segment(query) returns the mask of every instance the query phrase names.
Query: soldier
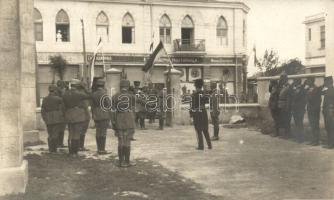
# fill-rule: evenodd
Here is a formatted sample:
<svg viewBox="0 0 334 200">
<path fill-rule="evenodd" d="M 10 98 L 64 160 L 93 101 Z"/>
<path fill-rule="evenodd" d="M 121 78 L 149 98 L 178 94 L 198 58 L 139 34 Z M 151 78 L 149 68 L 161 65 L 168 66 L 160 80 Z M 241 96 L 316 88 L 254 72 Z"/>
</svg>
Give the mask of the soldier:
<svg viewBox="0 0 334 200">
<path fill-rule="evenodd" d="M 211 120 L 213 125 L 213 129 L 214 135 L 211 139 L 212 141 L 216 141 L 219 140 L 219 114 L 220 116 L 219 101 L 220 95 L 218 91 L 217 90 L 217 83 L 213 82 L 211 84 L 210 107 L 210 112 Z"/>
<path fill-rule="evenodd" d="M 272 118 L 273 118 L 275 128 L 275 132 L 271 134 L 273 137 L 277 137 L 279 134 L 279 111 L 278 104 L 279 92 L 279 88 L 277 80 L 272 80 L 270 83 L 269 88 L 270 96 L 268 106 L 270 110 Z"/>
<path fill-rule="evenodd" d="M 92 117 L 95 123 L 96 131 L 96 138 L 97 150 L 98 154 L 102 155 L 103 154 L 108 154 L 105 150 L 106 140 L 107 129 L 109 125 L 110 117 L 110 109 L 109 111 L 107 110 L 111 108 L 111 102 L 109 98 L 107 98 L 107 92 L 105 88 L 104 89 L 105 84 L 104 80 L 100 78 L 96 80 L 96 89 L 92 94 L 92 102 L 91 107 L 92 113 Z"/>
<path fill-rule="evenodd" d="M 291 99 L 292 89 L 289 83 L 288 82 L 288 78 L 286 74 L 282 74 L 280 77 L 279 84 L 280 91 L 279 92 L 278 103 L 280 123 L 279 128 L 279 135 L 287 139 L 290 135 L 290 131 L 291 113 Z"/>
<path fill-rule="evenodd" d="M 128 167 L 132 165 L 130 162 L 131 142 L 131 138 L 134 133 L 135 129 L 134 117 L 133 112 L 133 108 L 132 104 L 134 103 L 135 97 L 128 90 L 131 83 L 127 80 L 121 80 L 120 85 L 120 89 L 121 89 L 120 93 L 114 95 L 112 103 L 113 105 L 113 111 L 111 120 L 112 124 L 115 134 L 118 138 L 118 147 L 119 167 Z"/>
<path fill-rule="evenodd" d="M 133 84 L 134 82 L 134 87 L 133 89 L 134 95 L 138 96 L 140 91 L 139 85 L 140 87 L 140 81 L 134 81 Z M 139 110 L 136 106 L 135 108 L 135 119 L 136 127 L 139 127 L 139 118 L 140 120 Z"/>
<path fill-rule="evenodd" d="M 321 96 L 322 92 L 322 88 L 315 85 L 314 83 L 315 81 L 313 77 L 309 77 L 306 82 L 306 86 L 305 87 L 306 91 L 307 111 L 310 127 L 311 125 L 312 139 L 310 145 L 315 145 L 313 146 L 319 145 L 319 136 L 320 132 L 319 123 L 320 118 L 321 100 L 322 102 Z"/>
<path fill-rule="evenodd" d="M 70 83 L 71 89 L 65 92 L 64 96 L 63 94 L 63 99 L 65 107 L 65 117 L 68 123 L 69 135 L 69 146 L 68 144 L 69 152 L 70 156 L 76 157 L 79 149 L 80 141 L 80 136 L 86 124 L 87 119 L 86 118 L 86 111 L 82 106 L 84 100 L 90 99 L 90 96 L 87 91 L 81 92 L 77 89 L 81 87 L 81 81 L 76 79 L 72 79 Z"/>
<path fill-rule="evenodd" d="M 62 130 L 62 125 L 63 125 L 65 121 L 64 114 L 64 105 L 62 100 L 63 99 L 58 96 L 57 95 L 57 86 L 53 85 L 49 85 L 49 95 L 43 99 L 42 105 L 41 108 L 41 114 L 44 121 L 47 127 L 49 152 L 52 153 L 56 153 L 57 151 L 59 134 Z"/>
<path fill-rule="evenodd" d="M 334 149 L 334 96 L 333 77 L 331 76 L 327 76 L 329 77 L 325 77 L 324 82 L 324 90 L 323 88 L 324 93 L 323 112 L 324 119 L 326 132 L 327 132 L 328 144 L 328 148 L 332 149 L 333 147 Z"/>
<path fill-rule="evenodd" d="M 212 149 L 212 146 L 208 130 L 208 117 L 207 112 L 205 106 L 206 103 L 208 103 L 208 99 L 205 95 L 202 89 L 203 85 L 203 80 L 201 79 L 196 79 L 194 84 L 196 89 L 196 90 L 192 96 L 192 100 L 190 110 L 190 115 L 193 119 L 193 123 L 197 134 L 198 144 L 197 150 L 204 150 L 203 138 L 203 134 L 206 140 L 208 147 L 208 149 Z"/>
<path fill-rule="evenodd" d="M 304 141 L 304 130 L 303 123 L 305 111 L 306 103 L 306 92 L 304 84 L 301 84 L 301 79 L 300 78 L 296 79 L 295 79 L 292 85 L 293 89 L 292 94 L 291 106 L 292 114 L 296 128 L 297 139 L 299 143 Z"/>
<path fill-rule="evenodd" d="M 61 99 L 66 90 L 66 85 L 64 81 L 60 80 L 58 80 L 57 83 L 57 97 L 58 95 Z M 58 147 L 65 147 L 64 142 L 64 133 L 66 128 L 66 124 L 65 122 L 62 124 L 62 128 L 60 129 L 58 141 Z"/>
<path fill-rule="evenodd" d="M 146 94 L 142 91 L 139 90 L 137 94 L 136 95 L 136 102 L 135 106 L 136 112 L 136 120 L 138 117 L 139 121 L 139 124 L 141 129 L 145 129 L 145 125 L 146 111 Z"/>
<path fill-rule="evenodd" d="M 81 101 L 80 107 L 84 109 L 85 111 L 85 121 L 81 131 L 80 138 L 79 151 L 87 151 L 89 150 L 84 147 L 85 140 L 85 136 L 89 127 L 90 119 L 90 113 L 89 109 L 90 103 L 90 99 L 86 99 L 86 100 Z M 80 86 L 78 89 L 79 92 L 84 93 L 87 91 L 87 87 L 85 83 L 83 82 L 81 82 Z"/>
<path fill-rule="evenodd" d="M 159 119 L 159 130 L 163 130 L 164 128 L 164 121 L 166 116 L 165 112 L 165 108 L 164 104 L 165 106 L 164 98 L 166 97 L 167 93 L 167 88 L 161 88 L 161 89 L 158 94 L 158 102 L 157 115 Z"/>
</svg>

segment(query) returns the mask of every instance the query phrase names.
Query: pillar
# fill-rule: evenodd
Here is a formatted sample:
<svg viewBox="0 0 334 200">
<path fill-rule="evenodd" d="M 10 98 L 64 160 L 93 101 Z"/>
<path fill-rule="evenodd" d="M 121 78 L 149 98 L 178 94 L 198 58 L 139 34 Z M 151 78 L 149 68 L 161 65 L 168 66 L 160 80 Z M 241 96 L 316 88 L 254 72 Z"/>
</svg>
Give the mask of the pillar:
<svg viewBox="0 0 334 200">
<path fill-rule="evenodd" d="M 23 19 L 20 15 L 20 3 L 24 1 L 16 0 L 0 0 L 0 31 L 0 56 L 0 83 L 1 87 L 0 92 L 0 196 L 13 193 L 25 192 L 28 177 L 27 166 L 27 162 L 23 160 L 23 137 L 21 115 L 21 64 L 21 54 L 25 52 L 22 49 L 22 43 L 20 33 L 20 25 Z"/>
<path fill-rule="evenodd" d="M 22 67 L 21 70 L 22 102 L 22 113 L 23 137 L 24 143 L 29 142 L 31 143 L 39 141 L 39 133 L 37 129 L 36 104 L 36 65 L 34 29 L 33 10 L 34 0 L 25 0 L 20 2 L 20 19 L 21 51 L 21 63 Z"/>
<path fill-rule="evenodd" d="M 111 68 L 107 70 L 106 71 L 106 86 L 108 93 L 108 95 L 113 95 L 119 92 L 120 90 L 120 89 L 121 71 L 115 68 Z"/>
<path fill-rule="evenodd" d="M 181 91 L 180 78 L 182 73 L 180 71 L 173 68 L 169 73 L 169 71 L 165 71 L 164 73 L 167 79 L 168 74 L 170 76 L 171 88 L 171 94 L 172 98 L 168 97 L 167 96 L 166 103 L 170 98 L 170 100 L 173 99 L 172 104 L 171 104 L 173 109 L 171 110 L 167 110 L 166 115 L 166 125 L 169 126 L 173 126 L 174 124 L 178 124 L 183 120 L 179 120 L 181 119 Z"/>
<path fill-rule="evenodd" d="M 327 3 L 326 8 L 327 9 L 326 12 L 325 24 L 326 28 L 326 45 L 325 43 L 326 49 L 326 76 L 334 76 L 334 37 L 333 39 L 334 31 L 334 1 L 332 0 L 330 0 L 325 3 Z"/>
</svg>

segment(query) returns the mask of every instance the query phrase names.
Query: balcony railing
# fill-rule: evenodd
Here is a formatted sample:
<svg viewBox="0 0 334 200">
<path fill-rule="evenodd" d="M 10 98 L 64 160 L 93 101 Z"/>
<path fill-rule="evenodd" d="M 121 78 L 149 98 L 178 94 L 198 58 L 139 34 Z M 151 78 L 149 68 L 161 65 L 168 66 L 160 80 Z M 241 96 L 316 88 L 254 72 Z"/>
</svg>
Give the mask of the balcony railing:
<svg viewBox="0 0 334 200">
<path fill-rule="evenodd" d="M 179 51 L 195 51 L 204 52 L 205 50 L 205 40 L 203 39 L 196 39 L 192 40 L 186 39 L 177 39 L 175 40 L 174 41 L 174 49 L 176 52 Z"/>
</svg>

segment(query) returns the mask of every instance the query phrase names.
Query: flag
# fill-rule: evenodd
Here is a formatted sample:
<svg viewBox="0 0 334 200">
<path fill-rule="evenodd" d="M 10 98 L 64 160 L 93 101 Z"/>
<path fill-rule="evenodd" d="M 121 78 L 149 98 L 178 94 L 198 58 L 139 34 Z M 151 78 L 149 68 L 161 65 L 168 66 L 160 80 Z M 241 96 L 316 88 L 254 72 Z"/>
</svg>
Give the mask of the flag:
<svg viewBox="0 0 334 200">
<path fill-rule="evenodd" d="M 148 72 L 153 66 L 158 54 L 160 53 L 160 51 L 164 49 L 163 43 L 160 40 L 160 42 L 153 52 L 149 57 L 146 62 L 143 68 L 141 69 L 145 72 Z"/>
<path fill-rule="evenodd" d="M 154 44 L 153 41 L 150 45 L 149 51 L 152 52 L 153 50 L 153 46 Z"/>
<path fill-rule="evenodd" d="M 256 48 L 254 45 L 253 49 L 254 55 L 254 66 L 258 66 L 259 62 L 256 55 Z"/>
<path fill-rule="evenodd" d="M 99 50 L 102 46 L 103 45 L 102 40 L 101 36 L 98 42 L 97 46 L 94 52 L 92 61 L 91 62 L 90 80 L 90 83 L 92 87 L 94 77 L 95 73 L 94 75 L 95 62 L 97 54 Z"/>
</svg>

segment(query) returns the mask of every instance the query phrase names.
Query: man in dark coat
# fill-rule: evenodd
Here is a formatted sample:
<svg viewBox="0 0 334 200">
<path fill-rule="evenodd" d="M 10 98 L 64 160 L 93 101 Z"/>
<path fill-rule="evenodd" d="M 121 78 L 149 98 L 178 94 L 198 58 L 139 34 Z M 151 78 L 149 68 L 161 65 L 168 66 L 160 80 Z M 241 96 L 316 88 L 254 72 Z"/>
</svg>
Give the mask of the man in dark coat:
<svg viewBox="0 0 334 200">
<path fill-rule="evenodd" d="M 290 137 L 290 133 L 291 113 L 291 98 L 292 90 L 291 86 L 288 82 L 288 78 L 286 74 L 282 74 L 280 78 L 279 83 L 279 88 L 280 88 L 278 100 L 278 104 L 280 120 L 280 124 L 279 128 L 280 136 L 286 138 Z"/>
<path fill-rule="evenodd" d="M 97 80 L 96 81 L 96 89 L 92 94 L 92 101 L 91 105 L 92 117 L 95 123 L 96 131 L 96 138 L 97 150 L 98 154 L 105 154 L 107 153 L 105 149 L 106 141 L 107 129 L 109 125 L 110 119 L 111 103 L 110 98 L 107 97 L 107 92 L 105 88 L 104 89 L 105 83 L 105 82 L 102 78 Z"/>
<path fill-rule="evenodd" d="M 157 97 L 158 99 L 157 116 L 159 120 L 159 130 L 163 130 L 164 128 L 164 121 L 166 117 L 166 113 L 165 111 L 166 107 L 165 106 L 166 104 L 165 99 L 167 95 L 167 88 L 163 88 L 161 87 Z"/>
<path fill-rule="evenodd" d="M 82 127 L 80 137 L 79 150 L 82 151 L 86 151 L 89 150 L 84 147 L 85 139 L 86 134 L 89 127 L 90 119 L 91 118 L 90 115 L 89 107 L 90 105 L 90 99 L 86 99 L 86 100 L 81 101 L 80 107 L 84 109 L 85 111 L 85 122 L 83 126 Z M 88 89 L 85 83 L 81 81 L 80 86 L 78 89 L 80 91 L 78 92 L 85 93 L 85 91 L 88 91 Z"/>
<path fill-rule="evenodd" d="M 53 85 L 49 85 L 49 95 L 43 99 L 42 105 L 41 108 L 41 114 L 44 121 L 47 127 L 49 152 L 52 153 L 56 153 L 57 151 L 59 134 L 61 133 L 63 125 L 65 121 L 64 114 L 64 105 L 62 100 L 63 99 L 58 96 L 57 95 L 57 86 Z"/>
<path fill-rule="evenodd" d="M 64 81 L 60 80 L 58 80 L 57 83 L 57 94 L 61 99 L 66 90 L 66 85 Z M 64 142 L 64 135 L 66 127 L 66 123 L 64 122 L 62 125 L 61 132 L 60 130 L 58 141 L 58 146 L 61 147 L 65 147 Z"/>
<path fill-rule="evenodd" d="M 213 141 L 219 140 L 219 117 L 220 113 L 219 104 L 220 95 L 217 89 L 217 84 L 218 83 L 212 82 L 210 86 L 211 91 L 210 98 L 210 113 L 211 119 L 213 126 L 213 130 L 214 136 L 210 139 Z"/>
<path fill-rule="evenodd" d="M 295 79 L 292 85 L 293 89 L 292 94 L 291 106 L 292 114 L 294 121 L 296 129 L 296 134 L 298 142 L 303 142 L 304 140 L 304 128 L 303 123 L 306 105 L 306 94 L 305 85 L 301 83 L 301 79 L 299 78 Z"/>
<path fill-rule="evenodd" d="M 81 92 L 77 89 L 81 87 L 81 81 L 76 79 L 72 79 L 70 83 L 71 87 L 63 96 L 63 99 L 65 107 L 65 117 L 67 121 L 69 130 L 69 143 L 68 147 L 70 156 L 77 157 L 80 144 L 80 137 L 83 129 L 85 128 L 87 119 L 86 114 L 86 110 L 82 106 L 84 100 L 90 99 L 90 96 L 87 91 Z"/>
<path fill-rule="evenodd" d="M 278 106 L 279 92 L 279 88 L 278 81 L 276 80 L 272 80 L 270 83 L 269 88 L 270 96 L 268 104 L 271 114 L 272 117 L 274 122 L 275 132 L 271 134 L 273 137 L 277 137 L 279 134 L 279 110 Z"/>
<path fill-rule="evenodd" d="M 135 96 L 128 91 L 130 84 L 129 80 L 121 80 L 120 87 L 121 91 L 113 96 L 112 99 L 113 108 L 111 122 L 112 122 L 112 126 L 115 132 L 115 134 L 118 138 L 118 147 L 119 167 L 130 167 L 134 163 L 130 163 L 131 141 L 132 136 L 135 131 L 135 125 L 133 111 L 133 105 L 135 102 Z"/>
<path fill-rule="evenodd" d="M 311 145 L 315 145 L 313 146 L 319 145 L 320 133 L 319 123 L 320 117 L 321 104 L 322 98 L 321 100 L 322 91 L 322 87 L 319 87 L 314 84 L 315 80 L 313 77 L 309 77 L 306 82 L 306 87 L 305 85 L 306 92 L 307 108 L 307 112 L 312 134 L 312 140 L 310 144 Z"/>
<path fill-rule="evenodd" d="M 209 98 L 208 95 L 205 95 L 202 89 L 203 85 L 203 81 L 202 79 L 198 79 L 194 82 L 196 90 L 192 96 L 192 100 L 190 110 L 190 115 L 193 119 L 193 123 L 197 134 L 198 144 L 197 150 L 204 150 L 203 138 L 203 134 L 206 140 L 209 149 L 212 149 L 212 146 L 208 130 L 208 117 L 205 105 L 208 101 Z"/>
<path fill-rule="evenodd" d="M 323 112 L 324 119 L 326 132 L 327 132 L 328 144 L 328 148 L 332 149 L 333 147 L 334 149 L 334 96 L 333 77 L 331 76 L 327 76 L 329 77 L 325 77 L 324 82 L 324 87 L 323 91 L 324 93 Z"/>
</svg>

